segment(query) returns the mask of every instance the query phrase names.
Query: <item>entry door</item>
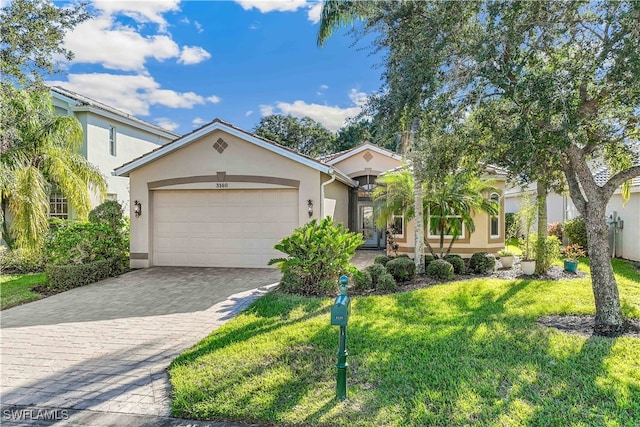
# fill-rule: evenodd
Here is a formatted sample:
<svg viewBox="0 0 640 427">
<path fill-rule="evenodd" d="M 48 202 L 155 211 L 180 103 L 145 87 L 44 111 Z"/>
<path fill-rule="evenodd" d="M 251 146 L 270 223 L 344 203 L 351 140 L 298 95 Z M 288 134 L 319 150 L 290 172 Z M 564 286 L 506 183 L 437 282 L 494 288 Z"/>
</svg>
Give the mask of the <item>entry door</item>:
<svg viewBox="0 0 640 427">
<path fill-rule="evenodd" d="M 364 246 L 378 246 L 379 233 L 376 227 L 373 206 L 369 203 L 359 204 L 359 230 L 365 241 Z"/>
</svg>

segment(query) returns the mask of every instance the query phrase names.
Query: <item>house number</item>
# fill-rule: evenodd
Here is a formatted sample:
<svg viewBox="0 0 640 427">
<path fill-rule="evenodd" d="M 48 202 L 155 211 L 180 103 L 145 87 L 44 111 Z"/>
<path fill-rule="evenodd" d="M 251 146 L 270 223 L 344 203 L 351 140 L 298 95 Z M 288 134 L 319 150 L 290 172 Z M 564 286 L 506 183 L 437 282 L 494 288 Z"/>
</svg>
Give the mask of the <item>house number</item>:
<svg viewBox="0 0 640 427">
<path fill-rule="evenodd" d="M 228 188 L 228 183 L 216 183 L 216 188 Z"/>
</svg>

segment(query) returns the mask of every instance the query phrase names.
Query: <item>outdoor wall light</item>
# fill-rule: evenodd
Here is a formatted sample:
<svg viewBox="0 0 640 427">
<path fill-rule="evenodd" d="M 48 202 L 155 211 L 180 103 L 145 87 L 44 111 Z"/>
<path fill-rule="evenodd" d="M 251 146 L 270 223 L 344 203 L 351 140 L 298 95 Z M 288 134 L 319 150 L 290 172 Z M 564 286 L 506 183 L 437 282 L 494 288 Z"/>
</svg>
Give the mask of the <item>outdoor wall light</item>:
<svg viewBox="0 0 640 427">
<path fill-rule="evenodd" d="M 308 208 L 308 216 L 311 217 L 312 217 L 313 213 L 313 202 L 310 198 L 307 202 Z"/>
<path fill-rule="evenodd" d="M 134 214 L 136 218 L 141 216 L 142 214 L 142 206 L 140 202 L 136 200 L 134 202 Z"/>
</svg>

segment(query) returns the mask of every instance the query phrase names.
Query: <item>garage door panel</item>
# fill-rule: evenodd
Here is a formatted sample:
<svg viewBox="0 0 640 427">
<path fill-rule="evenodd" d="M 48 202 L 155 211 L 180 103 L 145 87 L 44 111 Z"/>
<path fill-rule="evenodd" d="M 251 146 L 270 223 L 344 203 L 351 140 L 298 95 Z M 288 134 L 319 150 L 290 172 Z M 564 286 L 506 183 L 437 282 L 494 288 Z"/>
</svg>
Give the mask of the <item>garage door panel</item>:
<svg viewBox="0 0 640 427">
<path fill-rule="evenodd" d="M 154 265 L 183 266 L 253 267 L 264 268 L 270 259 L 281 256 L 273 247 L 281 238 L 291 233 L 298 224 L 298 190 L 226 190 L 222 191 L 200 190 L 176 190 L 154 192 L 153 257 Z"/>
</svg>

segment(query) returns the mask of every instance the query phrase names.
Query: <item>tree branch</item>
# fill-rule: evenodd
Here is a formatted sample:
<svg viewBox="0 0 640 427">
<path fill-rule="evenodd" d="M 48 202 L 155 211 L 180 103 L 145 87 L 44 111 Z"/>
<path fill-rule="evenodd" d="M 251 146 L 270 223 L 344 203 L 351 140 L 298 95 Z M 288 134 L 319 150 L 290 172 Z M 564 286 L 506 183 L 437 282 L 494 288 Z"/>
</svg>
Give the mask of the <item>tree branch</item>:
<svg viewBox="0 0 640 427">
<path fill-rule="evenodd" d="M 640 176 L 640 165 L 637 165 L 622 171 L 609 178 L 608 182 L 601 188 L 607 198 L 610 198 L 617 188 L 621 186 L 624 182 L 637 176 Z"/>
</svg>

